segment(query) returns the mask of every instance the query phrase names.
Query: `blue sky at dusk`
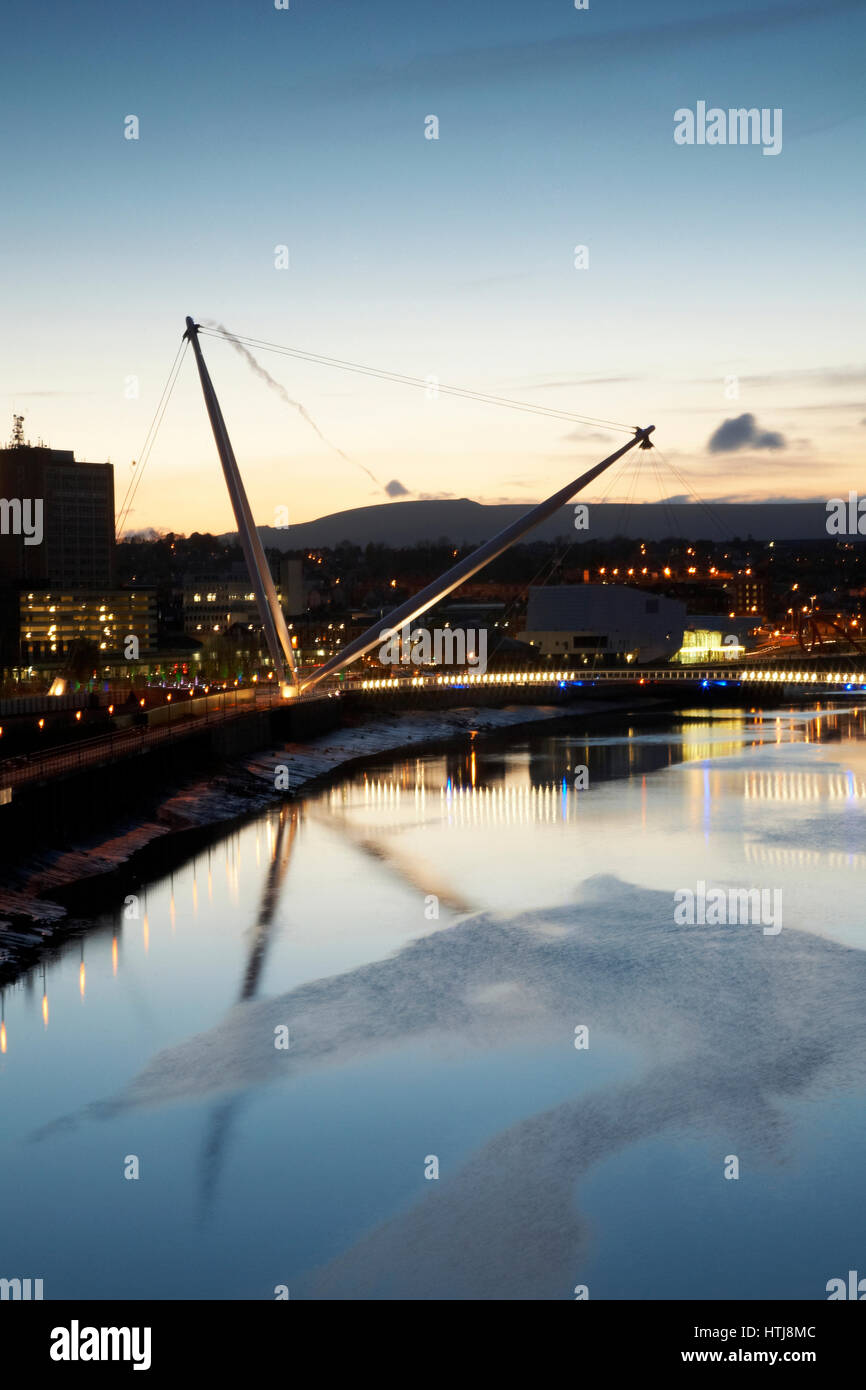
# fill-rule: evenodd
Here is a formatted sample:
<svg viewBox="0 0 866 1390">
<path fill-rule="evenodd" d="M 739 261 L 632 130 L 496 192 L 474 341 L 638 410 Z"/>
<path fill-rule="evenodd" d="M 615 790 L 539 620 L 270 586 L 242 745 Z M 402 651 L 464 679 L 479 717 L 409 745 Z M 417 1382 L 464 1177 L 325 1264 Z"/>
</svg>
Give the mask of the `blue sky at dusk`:
<svg viewBox="0 0 866 1390">
<path fill-rule="evenodd" d="M 269 2 L 85 3 L 76 6 L 7 4 L 0 123 L 6 160 L 0 251 L 3 271 L 1 433 L 21 411 L 27 435 L 115 465 L 122 495 L 190 313 L 260 339 L 617 421 L 656 424 L 658 445 L 705 497 L 829 497 L 864 485 L 863 242 L 865 3 L 594 0 L 581 12 L 568 0 L 417 3 L 293 0 L 287 12 Z M 260 382 L 225 342 L 202 341 L 259 523 L 287 505 L 292 521 L 388 499 L 370 478 L 401 481 L 408 495 L 469 496 L 481 501 L 538 499 L 619 444 L 620 437 L 274 356 L 259 358 L 348 460 Z M 130 516 L 132 527 L 229 530 L 233 522 L 189 353 Z M 782 108 L 783 150 L 773 158 L 756 146 L 677 146 L 673 112 L 701 101 L 720 107 Z M 711 452 L 707 442 L 727 418 L 754 416 L 754 442 Z M 124 139 L 124 117 L 139 117 L 140 139 Z M 574 269 L 574 245 L 589 247 L 589 268 Z M 289 269 L 275 269 L 274 247 L 289 246 Z M 424 139 L 427 115 L 439 118 L 439 140 Z M 637 493 L 655 501 L 660 490 L 647 478 Z M 139 398 L 127 399 L 128 377 L 139 379 Z M 769 434 L 785 447 L 759 447 Z"/>
</svg>

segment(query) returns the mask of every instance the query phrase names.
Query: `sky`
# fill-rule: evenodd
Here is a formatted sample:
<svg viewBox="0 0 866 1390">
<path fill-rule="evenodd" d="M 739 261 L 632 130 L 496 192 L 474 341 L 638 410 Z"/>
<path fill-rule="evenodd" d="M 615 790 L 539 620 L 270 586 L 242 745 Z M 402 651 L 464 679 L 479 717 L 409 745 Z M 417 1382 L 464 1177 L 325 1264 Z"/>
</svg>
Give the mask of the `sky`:
<svg viewBox="0 0 866 1390">
<path fill-rule="evenodd" d="M 660 0 L 593 0 L 581 11 L 569 0 L 367 0 L 292 0 L 285 11 L 269 0 L 97 0 L 42 6 L 7 0 L 0 130 L 6 161 L 0 237 L 0 438 L 22 412 L 26 437 L 115 465 L 118 502 L 127 490 L 189 315 L 261 341 L 628 425 L 654 423 L 661 457 L 634 450 L 624 471 L 597 483 L 587 499 L 682 495 L 685 483 L 706 499 L 829 498 L 865 489 L 866 371 L 862 354 L 866 0 Z M 271 353 L 255 354 L 283 391 L 270 390 L 226 340 L 201 339 L 258 524 L 295 523 L 347 508 L 428 496 L 535 502 L 622 444 L 626 434 L 491 405 Z M 128 529 L 229 531 L 234 525 L 191 353 L 187 352 L 125 524 Z M 676 143 L 676 111 L 781 109 L 781 151 L 767 155 L 761 145 Z"/>
</svg>

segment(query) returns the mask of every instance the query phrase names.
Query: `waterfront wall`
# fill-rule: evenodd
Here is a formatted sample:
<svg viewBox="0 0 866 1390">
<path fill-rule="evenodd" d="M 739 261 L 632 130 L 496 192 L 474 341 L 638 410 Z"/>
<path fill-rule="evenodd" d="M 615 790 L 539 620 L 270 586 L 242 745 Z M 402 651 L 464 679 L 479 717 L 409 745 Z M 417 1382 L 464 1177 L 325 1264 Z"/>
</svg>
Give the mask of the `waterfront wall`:
<svg viewBox="0 0 866 1390">
<path fill-rule="evenodd" d="M 197 730 L 136 755 L 97 767 L 87 767 L 13 789 L 11 799 L 0 806 L 0 864 L 13 864 L 34 850 L 64 845 L 72 835 L 99 830 L 129 817 L 130 821 L 147 814 L 149 806 L 174 785 L 212 770 L 216 766 L 275 743 L 301 742 L 337 726 L 341 720 L 340 701 L 325 699 L 296 705 L 282 704 Z"/>
</svg>

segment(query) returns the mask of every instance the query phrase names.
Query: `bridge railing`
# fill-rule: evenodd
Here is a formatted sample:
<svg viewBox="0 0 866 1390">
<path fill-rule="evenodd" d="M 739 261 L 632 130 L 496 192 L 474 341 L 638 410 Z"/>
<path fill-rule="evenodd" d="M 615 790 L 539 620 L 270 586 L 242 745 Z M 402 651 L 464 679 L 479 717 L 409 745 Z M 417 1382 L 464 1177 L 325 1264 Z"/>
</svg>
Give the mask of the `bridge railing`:
<svg viewBox="0 0 866 1390">
<path fill-rule="evenodd" d="M 697 685 L 724 684 L 770 684 L 812 686 L 819 688 L 866 689 L 866 671 L 843 667 L 831 672 L 789 666 L 763 667 L 745 664 L 740 666 L 612 667 L 580 671 L 574 669 L 479 673 L 470 671 L 434 675 L 427 673 L 414 675 L 354 677 L 346 682 L 346 688 L 372 695 L 417 690 L 442 690 L 532 686 L 587 687 L 603 683 L 638 685 L 676 683 Z"/>
<path fill-rule="evenodd" d="M 263 688 L 261 692 L 248 687 L 238 691 L 227 691 L 201 700 L 162 705 L 146 713 L 158 715 L 158 721 L 117 729 L 67 745 L 0 760 L 0 805 L 4 794 L 21 785 L 135 756 L 163 744 L 173 742 L 198 733 L 203 729 L 289 702 L 283 701 L 279 691 Z M 299 694 L 291 698 L 291 704 L 326 700 L 339 692 L 319 690 L 307 695 Z M 240 699 L 230 700 L 226 697 L 240 695 Z M 191 711 L 192 704 L 200 707 Z"/>
</svg>

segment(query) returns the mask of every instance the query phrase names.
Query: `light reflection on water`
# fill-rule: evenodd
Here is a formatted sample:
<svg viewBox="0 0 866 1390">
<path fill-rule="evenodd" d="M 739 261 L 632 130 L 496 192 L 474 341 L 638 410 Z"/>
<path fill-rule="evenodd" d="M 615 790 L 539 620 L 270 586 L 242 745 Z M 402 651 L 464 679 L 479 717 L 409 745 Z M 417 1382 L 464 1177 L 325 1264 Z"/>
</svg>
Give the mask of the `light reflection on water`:
<svg viewBox="0 0 866 1390">
<path fill-rule="evenodd" d="M 4 996 L 0 1066 L 3 1276 L 44 1277 L 46 1297 L 268 1297 L 284 1282 L 296 1297 L 568 1297 L 575 1282 L 595 1282 L 595 1297 L 822 1297 L 826 1280 L 864 1260 L 857 1180 L 866 1152 L 861 1119 L 864 820 L 866 765 L 863 713 L 749 712 L 603 733 L 546 735 L 387 763 L 257 818 L 103 919 Z M 777 941 L 750 927 L 673 933 L 669 906 L 674 889 L 699 882 L 784 889 L 785 927 Z M 738 1152 L 746 1172 L 738 1185 L 721 1179 L 722 1156 Z M 575 1025 L 590 1026 L 590 1050 L 574 1050 Z M 140 1182 L 121 1176 L 130 1153 L 140 1157 Z M 440 1158 L 439 1182 L 423 1180 L 428 1154 Z M 273 1047 L 279 1025 L 290 1028 L 289 1052 Z M 791 1224 L 808 1232 L 791 1259 Z M 682 1192 L 703 1234 L 683 1220 Z M 579 766 L 588 767 L 589 789 L 574 789 Z M 762 1255 L 748 1255 L 760 1227 Z"/>
</svg>

